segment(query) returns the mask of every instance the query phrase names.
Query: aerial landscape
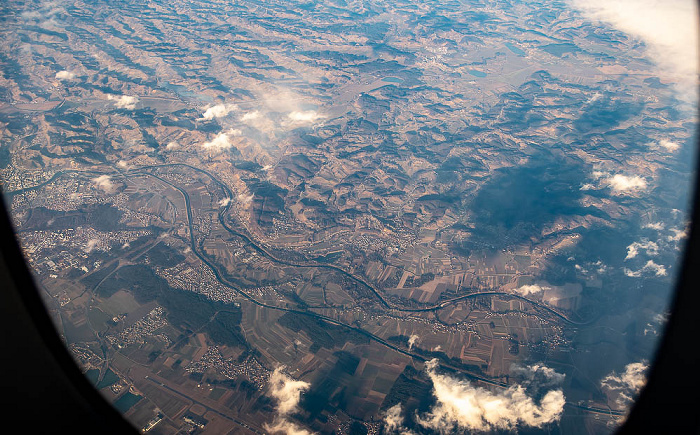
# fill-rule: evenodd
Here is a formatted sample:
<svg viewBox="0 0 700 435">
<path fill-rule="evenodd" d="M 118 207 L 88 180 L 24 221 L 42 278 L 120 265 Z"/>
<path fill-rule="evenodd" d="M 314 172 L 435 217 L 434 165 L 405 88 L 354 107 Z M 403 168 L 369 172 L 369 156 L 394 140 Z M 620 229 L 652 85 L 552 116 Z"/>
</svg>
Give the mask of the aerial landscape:
<svg viewBox="0 0 700 435">
<path fill-rule="evenodd" d="M 597 19 L 573 2 L 519 1 L 269 1 L 163 0 L 110 2 L 9 0 L 0 6 L 0 184 L 22 247 L 52 319 L 72 355 L 90 381 L 138 431 L 152 433 L 257 434 L 612 433 L 624 420 L 641 387 L 664 327 L 688 224 L 686 213 L 697 123 L 696 96 L 687 93 L 683 73 L 650 57 L 652 43 Z"/>
</svg>

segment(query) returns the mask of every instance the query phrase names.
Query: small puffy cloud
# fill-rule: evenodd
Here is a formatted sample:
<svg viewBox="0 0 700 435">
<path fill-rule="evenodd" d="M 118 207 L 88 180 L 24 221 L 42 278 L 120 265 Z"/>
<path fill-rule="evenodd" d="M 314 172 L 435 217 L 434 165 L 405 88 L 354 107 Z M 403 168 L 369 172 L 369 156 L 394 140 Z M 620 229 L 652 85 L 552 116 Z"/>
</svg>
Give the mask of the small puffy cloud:
<svg viewBox="0 0 700 435">
<path fill-rule="evenodd" d="M 215 118 L 219 118 L 223 117 L 227 115 L 232 111 L 237 109 L 236 105 L 219 104 L 214 106 L 207 108 L 200 119 L 201 120 L 211 120 Z"/>
<path fill-rule="evenodd" d="M 410 351 L 419 339 L 420 338 L 418 335 L 412 334 L 408 339 L 408 348 Z"/>
<path fill-rule="evenodd" d="M 521 366 L 513 364 L 510 369 L 512 375 L 522 378 L 522 384 L 528 387 L 540 388 L 556 386 L 561 384 L 565 379 L 565 375 L 557 372 L 553 369 L 538 363 L 531 365 Z"/>
<path fill-rule="evenodd" d="M 109 175 L 103 175 L 92 179 L 96 186 L 101 189 L 107 193 L 112 193 L 116 190 L 116 186 L 113 184 Z"/>
<path fill-rule="evenodd" d="M 668 321 L 670 314 L 669 312 L 661 312 L 663 313 L 658 313 L 651 317 L 650 321 L 646 325 L 643 332 L 645 336 L 651 333 L 658 337 L 659 331 L 663 328 Z"/>
<path fill-rule="evenodd" d="M 549 289 L 549 287 L 537 285 L 538 284 L 532 284 L 528 285 L 524 285 L 516 289 L 514 291 L 522 296 L 527 296 L 533 294 L 539 293 L 545 290 Z"/>
<path fill-rule="evenodd" d="M 653 318 L 653 321 L 659 324 L 665 324 L 668 320 L 670 313 L 666 312 L 662 312 L 664 313 L 660 313 L 656 314 Z"/>
<path fill-rule="evenodd" d="M 108 95 L 108 99 L 115 102 L 115 107 L 128 110 L 135 110 L 136 105 L 139 101 L 138 97 L 132 96 L 122 95 L 118 97 L 113 95 Z"/>
<path fill-rule="evenodd" d="M 592 190 L 596 189 L 596 188 L 593 184 L 589 183 L 586 183 L 582 185 L 579 190 L 583 191 Z"/>
<path fill-rule="evenodd" d="M 311 432 L 301 427 L 295 423 L 285 419 L 279 419 L 274 421 L 272 425 L 264 424 L 264 428 L 271 434 L 301 435 L 311 435 Z"/>
<path fill-rule="evenodd" d="M 64 70 L 60 71 L 55 74 L 55 78 L 61 80 L 72 80 L 74 79 L 76 75 L 72 72 Z"/>
<path fill-rule="evenodd" d="M 635 271 L 627 268 L 623 269 L 624 274 L 629 277 L 640 277 L 646 273 L 652 273 L 656 276 L 667 276 L 667 270 L 665 266 L 656 263 L 652 260 L 650 260 L 640 269 Z"/>
<path fill-rule="evenodd" d="M 627 246 L 627 255 L 624 261 L 635 258 L 639 254 L 640 250 L 644 250 L 647 255 L 653 256 L 658 255 L 659 248 L 657 243 L 644 239 L 639 242 L 635 242 Z"/>
<path fill-rule="evenodd" d="M 388 409 L 385 414 L 383 420 L 385 431 L 390 433 L 393 432 L 398 432 L 402 428 L 404 419 L 402 415 L 402 408 L 400 403 L 397 404 Z"/>
<path fill-rule="evenodd" d="M 166 150 L 175 150 L 180 148 L 180 145 L 175 141 L 170 141 L 166 146 Z"/>
<path fill-rule="evenodd" d="M 522 385 L 514 385 L 503 391 L 493 392 L 473 385 L 466 381 L 437 373 L 437 360 L 435 359 L 426 363 L 426 371 L 433 384 L 433 392 L 437 402 L 429 412 L 422 416 L 417 416 L 418 423 L 425 428 L 434 430 L 443 434 L 468 430 L 475 431 L 484 431 L 497 429 L 512 430 L 519 426 L 541 427 L 546 424 L 559 420 L 562 414 L 565 402 L 565 398 L 561 389 L 551 390 L 544 394 L 538 405 L 526 392 Z"/>
<path fill-rule="evenodd" d="M 667 236 L 667 240 L 670 241 L 675 241 L 677 242 L 687 237 L 688 235 L 688 228 L 681 229 L 671 228 L 668 230 L 674 234 Z"/>
<path fill-rule="evenodd" d="M 233 146 L 230 140 L 230 136 L 240 136 L 241 134 L 240 130 L 229 130 L 228 132 L 220 133 L 212 140 L 201 145 L 203 148 L 208 150 L 219 151 L 225 150 L 230 148 Z"/>
<path fill-rule="evenodd" d="M 296 123 L 303 124 L 312 123 L 320 119 L 324 118 L 324 116 L 319 114 L 315 111 L 311 110 L 312 111 L 294 111 L 288 114 L 288 118 L 291 122 Z"/>
<path fill-rule="evenodd" d="M 287 415 L 296 411 L 302 393 L 306 391 L 310 386 L 308 382 L 294 380 L 283 372 L 284 366 L 277 368 L 272 374 L 269 381 L 270 387 L 270 393 L 272 397 L 276 399 L 278 403 L 277 412 L 281 415 Z"/>
<path fill-rule="evenodd" d="M 656 276 L 665 276 L 667 275 L 667 271 L 665 267 L 666 266 L 660 265 L 651 260 L 649 260 L 645 265 L 642 270 L 647 271 L 653 272 Z"/>
<path fill-rule="evenodd" d="M 238 196 L 238 202 L 243 205 L 247 205 L 252 202 L 254 198 L 254 194 L 248 195 L 241 194 L 239 195 Z"/>
<path fill-rule="evenodd" d="M 294 380 L 283 372 L 284 368 L 283 366 L 274 370 L 269 380 L 270 394 L 277 402 L 276 416 L 272 424 L 265 424 L 264 427 L 269 433 L 283 433 L 289 435 L 309 435 L 312 433 L 292 422 L 288 420 L 288 416 L 297 410 L 302 393 L 306 391 L 310 386 L 308 382 Z"/>
<path fill-rule="evenodd" d="M 608 266 L 604 264 L 601 260 L 599 260 L 594 263 L 590 263 L 589 266 L 594 268 L 595 270 L 598 274 L 602 274 L 608 271 Z"/>
<path fill-rule="evenodd" d="M 654 229 L 652 230 L 660 231 L 664 229 L 665 227 L 664 223 L 660 222 L 651 222 L 644 225 L 643 224 L 643 228 L 648 229 Z"/>
<path fill-rule="evenodd" d="M 226 197 L 219 201 L 218 204 L 221 207 L 226 207 L 231 202 L 231 198 Z"/>
<path fill-rule="evenodd" d="M 242 117 L 241 115 L 240 121 L 245 123 L 246 122 L 253 121 L 259 118 L 261 115 L 259 111 L 256 110 L 251 112 L 245 113 Z"/>
<path fill-rule="evenodd" d="M 620 406 L 625 406 L 630 404 L 646 383 L 646 372 L 648 369 L 648 365 L 646 361 L 642 361 L 628 364 L 625 368 L 623 373 L 618 374 L 614 371 L 601 380 L 601 387 L 611 393 L 617 396 L 616 403 Z"/>
<path fill-rule="evenodd" d="M 619 193 L 630 191 L 642 190 L 646 188 L 647 184 L 644 178 L 635 175 L 633 176 L 628 176 L 621 174 L 616 174 L 616 175 L 609 177 L 604 180 L 604 183 L 608 185 L 612 188 L 614 192 Z"/>
<path fill-rule="evenodd" d="M 116 164 L 117 167 L 121 169 L 128 169 L 129 167 L 128 163 L 127 162 L 123 160 L 119 160 Z"/>
<path fill-rule="evenodd" d="M 230 148 L 232 145 L 229 140 L 229 136 L 225 133 L 221 133 L 212 140 L 204 143 L 202 146 L 205 149 L 221 150 Z"/>
<path fill-rule="evenodd" d="M 100 243 L 100 240 L 96 239 L 89 239 L 84 250 L 88 253 L 92 252 L 95 248 L 97 248 Z"/>
<path fill-rule="evenodd" d="M 655 327 L 651 323 L 647 323 L 643 331 L 643 335 L 646 336 L 649 334 L 654 334 L 652 335 L 658 336 L 658 332 Z"/>
<path fill-rule="evenodd" d="M 23 11 L 20 15 L 23 19 L 28 20 L 46 20 L 45 23 L 55 24 L 53 18 L 57 15 L 66 12 L 64 8 L 60 6 L 60 2 L 56 1 L 47 1 L 42 3 L 37 10 L 28 11 Z"/>
<path fill-rule="evenodd" d="M 658 145 L 663 148 L 670 152 L 674 152 L 680 148 L 680 146 L 678 143 L 668 140 L 663 140 L 659 141 Z"/>
<path fill-rule="evenodd" d="M 626 276 L 636 278 L 641 277 L 643 272 L 642 270 L 638 270 L 636 271 L 626 268 L 624 268 L 623 271 Z"/>
</svg>

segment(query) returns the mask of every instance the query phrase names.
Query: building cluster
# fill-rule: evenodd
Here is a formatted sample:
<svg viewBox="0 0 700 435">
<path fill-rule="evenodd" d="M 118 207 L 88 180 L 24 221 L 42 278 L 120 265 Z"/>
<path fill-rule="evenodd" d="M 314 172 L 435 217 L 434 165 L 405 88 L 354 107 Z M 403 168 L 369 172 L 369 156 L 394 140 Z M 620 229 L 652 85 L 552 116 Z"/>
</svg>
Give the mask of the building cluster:
<svg viewBox="0 0 700 435">
<path fill-rule="evenodd" d="M 170 268 L 155 268 L 156 273 L 167 281 L 172 288 L 188 291 L 200 294 L 211 300 L 225 303 L 238 304 L 241 298 L 236 292 L 220 283 L 211 270 L 203 264 L 198 265 L 195 270 L 189 262 L 183 262 Z"/>
<path fill-rule="evenodd" d="M 123 246 L 143 236 L 150 234 L 149 230 L 101 232 L 89 227 L 78 226 L 73 228 L 50 231 L 30 231 L 18 233 L 23 251 L 31 266 L 39 276 L 46 273 L 57 274 L 74 268 L 87 272 L 94 270 L 101 265 L 100 260 L 88 264 L 89 254 L 95 250 L 104 252 L 109 250 L 112 246 Z"/>
<path fill-rule="evenodd" d="M 112 345 L 122 349 L 132 344 L 142 344 L 148 336 L 155 336 L 154 332 L 168 324 L 165 314 L 165 310 L 162 307 L 158 306 L 141 319 L 137 321 L 132 325 L 122 330 L 119 334 L 115 335 L 111 334 L 106 336 L 107 341 Z M 166 342 L 166 346 L 170 344 L 170 339 L 164 334 L 158 334 L 157 337 Z"/>
<path fill-rule="evenodd" d="M 239 377 L 244 377 L 261 391 L 267 385 L 270 375 L 270 371 L 261 365 L 255 357 L 251 356 L 246 357 L 241 363 L 232 358 L 224 358 L 218 346 L 211 346 L 207 351 L 199 360 L 190 362 L 185 370 L 190 373 L 203 373 L 208 370 L 213 369 L 223 376 L 229 379 L 235 379 Z"/>
<path fill-rule="evenodd" d="M 103 360 L 91 350 L 83 344 L 70 343 L 68 346 L 69 351 L 74 358 L 79 364 L 79 365 L 85 369 L 98 368 L 102 366 Z"/>
</svg>

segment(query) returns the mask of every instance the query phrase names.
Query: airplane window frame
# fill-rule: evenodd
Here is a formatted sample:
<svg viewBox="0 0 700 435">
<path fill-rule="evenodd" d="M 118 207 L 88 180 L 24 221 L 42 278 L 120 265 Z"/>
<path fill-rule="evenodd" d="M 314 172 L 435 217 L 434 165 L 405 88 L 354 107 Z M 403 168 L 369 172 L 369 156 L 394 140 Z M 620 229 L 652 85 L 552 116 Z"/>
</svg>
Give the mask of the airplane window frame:
<svg viewBox="0 0 700 435">
<path fill-rule="evenodd" d="M 0 324 L 5 328 L 0 360 L 0 388 L 5 392 L 1 416 L 24 424 L 26 433 L 41 433 L 112 434 L 139 433 L 99 392 L 84 376 L 56 330 L 17 240 L 3 192 L 0 188 L 0 265 Z M 690 183 L 694 185 L 689 203 L 689 235 L 679 259 L 680 272 L 677 276 L 669 305 L 671 313 L 662 337 L 658 343 L 651 362 L 646 384 L 634 402 L 625 422 L 617 429 L 616 434 L 661 433 L 700 433 L 700 377 L 694 373 L 700 368 L 700 351 L 693 348 L 693 341 L 700 337 L 700 317 L 696 312 L 700 305 L 700 230 L 696 224 L 700 222 L 700 142 L 696 130 L 695 172 Z"/>
</svg>

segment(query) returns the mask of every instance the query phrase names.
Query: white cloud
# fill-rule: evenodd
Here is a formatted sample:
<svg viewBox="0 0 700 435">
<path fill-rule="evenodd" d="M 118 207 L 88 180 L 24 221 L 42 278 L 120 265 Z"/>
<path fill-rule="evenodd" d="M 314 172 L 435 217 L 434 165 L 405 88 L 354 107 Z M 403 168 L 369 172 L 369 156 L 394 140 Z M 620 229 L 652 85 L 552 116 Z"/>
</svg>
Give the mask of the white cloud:
<svg viewBox="0 0 700 435">
<path fill-rule="evenodd" d="M 288 119 L 294 123 L 304 124 L 305 123 L 312 123 L 319 119 L 325 118 L 324 116 L 319 114 L 315 111 L 294 111 L 288 114 Z"/>
<path fill-rule="evenodd" d="M 85 248 L 85 252 L 89 253 L 93 251 L 96 247 L 97 248 L 100 243 L 100 240 L 98 239 L 89 239 L 87 243 Z"/>
<path fill-rule="evenodd" d="M 420 337 L 417 335 L 414 334 L 410 336 L 408 340 L 408 347 L 409 351 L 410 351 L 419 339 Z"/>
<path fill-rule="evenodd" d="M 232 111 L 237 109 L 237 106 L 233 105 L 220 104 L 207 108 L 200 119 L 201 120 L 211 120 L 215 118 L 220 118 L 225 116 Z"/>
<path fill-rule="evenodd" d="M 302 393 L 306 391 L 310 386 L 308 382 L 294 380 L 283 372 L 284 367 L 282 366 L 274 370 L 269 380 L 270 394 L 277 402 L 277 414 L 272 424 L 265 424 L 264 427 L 269 433 L 284 433 L 288 435 L 309 435 L 312 433 L 292 422 L 288 420 L 288 416 L 297 410 Z"/>
<path fill-rule="evenodd" d="M 122 95 L 118 97 L 113 95 L 108 95 L 108 100 L 115 101 L 115 107 L 130 110 L 135 110 L 136 105 L 139 101 L 138 97 L 132 96 Z"/>
<path fill-rule="evenodd" d="M 127 162 L 123 160 L 119 160 L 116 164 L 117 167 L 123 169 L 128 169 L 129 167 L 128 163 Z"/>
<path fill-rule="evenodd" d="M 664 229 L 665 227 L 664 223 L 660 222 L 652 222 L 644 225 L 643 228 L 651 229 L 659 231 Z"/>
<path fill-rule="evenodd" d="M 238 197 L 238 202 L 243 205 L 248 205 L 254 198 L 254 194 L 249 195 L 247 196 L 243 194 L 240 194 Z"/>
<path fill-rule="evenodd" d="M 202 147 L 206 149 L 222 150 L 230 148 L 232 145 L 229 140 L 229 136 L 225 133 L 221 133 L 212 140 L 208 142 L 203 143 Z"/>
<path fill-rule="evenodd" d="M 523 385 L 527 386 L 531 386 L 539 388 L 556 386 L 562 383 L 565 379 L 565 375 L 557 372 L 553 369 L 538 363 L 533 365 L 521 366 L 514 364 L 510 367 L 511 374 L 522 378 Z"/>
<path fill-rule="evenodd" d="M 665 276 L 667 275 L 667 271 L 665 267 L 666 266 L 660 265 L 651 260 L 649 260 L 645 265 L 642 270 L 647 271 L 653 272 L 657 276 Z"/>
<path fill-rule="evenodd" d="M 528 285 L 524 285 L 516 289 L 514 291 L 522 296 L 527 296 L 531 294 L 539 293 L 545 290 L 549 289 L 549 287 L 537 285 L 538 284 L 532 284 Z"/>
<path fill-rule="evenodd" d="M 218 205 L 221 207 L 225 207 L 230 203 L 231 199 L 231 198 L 226 197 L 218 202 Z"/>
<path fill-rule="evenodd" d="M 246 122 L 255 120 L 259 118 L 260 116 L 260 112 L 256 110 L 255 111 L 249 112 L 243 115 L 240 119 L 241 122 Z"/>
<path fill-rule="evenodd" d="M 264 424 L 264 427 L 269 433 L 274 434 L 280 433 L 288 435 L 311 435 L 311 432 L 303 428 L 292 422 L 285 419 L 276 419 L 272 425 Z"/>
<path fill-rule="evenodd" d="M 656 314 L 653 318 L 653 322 L 654 321 L 659 324 L 665 324 L 668 320 L 670 313 L 668 312 L 662 312 L 664 313 L 660 313 Z"/>
<path fill-rule="evenodd" d="M 383 422 L 384 422 L 385 431 L 390 433 L 393 432 L 397 432 L 403 427 L 403 423 L 404 419 L 401 414 L 402 414 L 402 408 L 400 403 L 398 403 L 387 410 L 384 416 Z"/>
<path fill-rule="evenodd" d="M 662 70 L 672 75 L 679 86 L 680 97 L 690 101 L 697 100 L 698 48 L 697 4 L 690 0 L 619 0 L 614 2 L 607 0 L 570 0 L 574 7 L 578 8 L 589 18 L 605 22 L 635 38 L 642 40 L 648 48 L 647 52 L 650 58 L 654 59 Z"/>
<path fill-rule="evenodd" d="M 55 15 L 66 12 L 64 8 L 60 6 L 60 2 L 56 1 L 49 1 L 41 3 L 38 10 L 28 11 L 24 11 L 20 13 L 21 17 L 26 20 L 47 20 L 48 23 L 55 24 L 53 19 Z"/>
<path fill-rule="evenodd" d="M 233 146 L 230 140 L 229 136 L 241 136 L 241 130 L 230 130 L 227 132 L 221 133 L 217 135 L 214 139 L 208 142 L 203 143 L 202 148 L 216 151 L 220 151 L 231 148 Z"/>
<path fill-rule="evenodd" d="M 633 271 L 633 270 L 626 268 L 624 268 L 623 271 L 626 276 L 631 277 L 641 277 L 642 275 L 642 270 Z"/>
<path fill-rule="evenodd" d="M 635 271 L 627 268 L 623 269 L 624 274 L 629 277 L 640 277 L 646 272 L 652 273 L 656 276 L 667 276 L 667 270 L 665 266 L 657 264 L 653 260 L 649 260 L 641 269 Z"/>
<path fill-rule="evenodd" d="M 665 139 L 658 142 L 659 146 L 663 147 L 665 149 L 670 152 L 674 152 L 680 148 L 680 145 L 675 142 L 670 141 Z"/>
<path fill-rule="evenodd" d="M 643 331 L 643 333 L 645 336 L 651 333 L 656 336 L 658 336 L 658 332 L 655 327 L 651 323 L 647 323 Z"/>
<path fill-rule="evenodd" d="M 598 262 L 592 263 L 591 262 L 591 266 L 595 266 L 598 274 L 602 274 L 606 272 L 608 270 L 608 266 L 604 264 L 601 260 L 596 261 Z"/>
<path fill-rule="evenodd" d="M 679 241 L 687 237 L 688 235 L 688 230 L 687 228 L 681 229 L 672 228 L 668 229 L 673 233 L 673 235 L 667 236 L 667 240 L 670 241 Z"/>
<path fill-rule="evenodd" d="M 443 434 L 455 431 L 474 430 L 483 431 L 496 429 L 509 430 L 515 429 L 518 425 L 539 427 L 558 420 L 561 416 L 565 402 L 565 398 L 561 389 L 548 391 L 542 398 L 539 405 L 525 393 L 525 388 L 519 385 L 513 385 L 504 391 L 494 392 L 478 387 L 474 387 L 469 382 L 436 373 L 437 359 L 425 363 L 427 373 L 433 383 L 433 392 L 438 402 L 427 414 L 417 417 L 418 423 L 426 428 L 435 430 Z"/>
<path fill-rule="evenodd" d="M 116 190 L 116 186 L 113 184 L 109 175 L 103 175 L 92 179 L 96 186 L 101 189 L 107 193 L 112 193 Z"/>
<path fill-rule="evenodd" d="M 69 71 L 63 70 L 64 71 L 60 71 L 55 74 L 55 78 L 61 80 L 71 80 L 75 78 L 75 73 Z"/>
<path fill-rule="evenodd" d="M 179 149 L 180 147 L 179 143 L 175 141 L 170 141 L 166 146 L 166 150 L 172 150 Z"/>
<path fill-rule="evenodd" d="M 615 192 L 619 193 L 628 191 L 633 190 L 638 190 L 645 189 L 647 185 L 646 181 L 641 177 L 635 175 L 633 176 L 628 176 L 620 174 L 615 175 L 604 180 L 605 184 L 609 185 Z"/>
<path fill-rule="evenodd" d="M 575 264 L 574 267 L 577 271 L 584 275 L 588 275 L 591 271 L 600 275 L 604 274 L 609 270 L 609 266 L 608 266 L 600 260 L 595 261 L 597 262 L 588 262 L 584 263 L 586 267 L 584 267 L 578 264 Z"/>
<path fill-rule="evenodd" d="M 653 256 L 658 255 L 659 248 L 656 242 L 650 241 L 646 239 L 643 239 L 639 242 L 634 242 L 627 247 L 627 255 L 624 261 L 635 258 L 639 254 L 640 250 L 644 250 L 648 256 L 649 255 Z"/>
<path fill-rule="evenodd" d="M 646 372 L 648 368 L 647 362 L 643 360 L 642 361 L 628 364 L 623 373 L 619 375 L 614 371 L 601 380 L 601 387 L 618 396 L 616 401 L 619 406 L 625 406 L 631 403 L 646 383 Z"/>
<path fill-rule="evenodd" d="M 593 190 L 595 189 L 595 186 L 592 184 L 588 183 L 584 184 L 580 187 L 581 192 L 582 191 Z"/>
</svg>

